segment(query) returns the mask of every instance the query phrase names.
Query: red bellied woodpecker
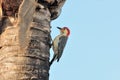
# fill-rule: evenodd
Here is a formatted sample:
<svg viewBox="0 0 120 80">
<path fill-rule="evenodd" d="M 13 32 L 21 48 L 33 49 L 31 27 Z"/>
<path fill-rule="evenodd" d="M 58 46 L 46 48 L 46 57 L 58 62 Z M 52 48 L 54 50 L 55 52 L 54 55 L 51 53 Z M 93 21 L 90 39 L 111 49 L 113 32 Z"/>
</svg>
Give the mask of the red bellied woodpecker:
<svg viewBox="0 0 120 80">
<path fill-rule="evenodd" d="M 62 55 L 64 49 L 69 35 L 70 35 L 70 31 L 67 27 L 63 27 L 63 28 L 58 27 L 56 28 L 60 29 L 60 34 L 57 36 L 55 38 L 52 44 L 53 46 L 54 55 L 51 61 L 50 62 L 50 67 L 51 65 L 53 62 L 53 61 L 57 60 L 57 62 L 58 62 Z"/>
</svg>

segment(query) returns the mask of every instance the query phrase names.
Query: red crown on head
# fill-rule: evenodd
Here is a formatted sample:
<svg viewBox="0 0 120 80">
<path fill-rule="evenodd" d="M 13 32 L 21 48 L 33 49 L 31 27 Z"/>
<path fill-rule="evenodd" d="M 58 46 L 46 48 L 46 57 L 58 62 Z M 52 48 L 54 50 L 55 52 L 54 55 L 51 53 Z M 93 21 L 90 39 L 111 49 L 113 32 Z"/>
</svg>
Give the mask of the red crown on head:
<svg viewBox="0 0 120 80">
<path fill-rule="evenodd" d="M 70 29 L 68 27 L 64 27 L 62 28 L 67 30 L 67 36 L 71 35 L 70 34 Z"/>
</svg>

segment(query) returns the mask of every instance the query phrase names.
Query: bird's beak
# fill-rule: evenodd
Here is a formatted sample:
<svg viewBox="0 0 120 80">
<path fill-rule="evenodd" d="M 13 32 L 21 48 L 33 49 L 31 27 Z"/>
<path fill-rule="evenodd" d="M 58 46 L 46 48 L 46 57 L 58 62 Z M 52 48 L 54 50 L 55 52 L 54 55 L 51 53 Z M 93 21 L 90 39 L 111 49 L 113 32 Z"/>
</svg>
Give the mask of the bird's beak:
<svg viewBox="0 0 120 80">
<path fill-rule="evenodd" d="M 58 27 L 57 28 L 61 30 L 63 28 Z"/>
</svg>

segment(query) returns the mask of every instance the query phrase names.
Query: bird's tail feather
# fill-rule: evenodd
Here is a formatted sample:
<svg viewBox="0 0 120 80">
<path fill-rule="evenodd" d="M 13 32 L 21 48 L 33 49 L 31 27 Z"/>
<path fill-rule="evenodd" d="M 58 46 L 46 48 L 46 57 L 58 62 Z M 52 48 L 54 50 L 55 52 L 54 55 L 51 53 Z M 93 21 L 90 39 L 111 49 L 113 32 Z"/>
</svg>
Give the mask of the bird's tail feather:
<svg viewBox="0 0 120 80">
<path fill-rule="evenodd" d="M 54 61 L 56 59 L 56 55 L 55 54 L 49 64 L 50 67 L 51 65 Z"/>
</svg>

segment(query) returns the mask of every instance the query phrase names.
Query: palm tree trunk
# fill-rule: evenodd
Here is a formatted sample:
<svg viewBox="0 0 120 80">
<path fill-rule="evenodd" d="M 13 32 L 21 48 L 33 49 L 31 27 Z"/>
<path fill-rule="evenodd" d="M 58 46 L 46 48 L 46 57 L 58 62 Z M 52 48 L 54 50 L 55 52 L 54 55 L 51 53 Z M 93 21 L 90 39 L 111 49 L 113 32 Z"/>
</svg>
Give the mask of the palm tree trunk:
<svg viewBox="0 0 120 80">
<path fill-rule="evenodd" d="M 49 52 L 51 39 L 50 32 L 50 21 L 58 17 L 62 7 L 65 1 L 63 0 L 57 0 L 59 1 L 51 0 L 45 0 L 44 2 L 41 0 L 38 4 L 36 1 L 32 0 L 23 0 L 22 4 L 20 5 L 17 17 L 17 19 L 14 13 L 14 16 L 8 16 L 4 17 L 4 14 L 0 15 L 0 80 L 49 80 L 49 59 L 50 55 Z M 2 10 L 2 7 L 0 7 L 0 10 Z M 0 12 L 5 13 L 1 11 L 0 11 Z M 43 4 L 46 3 L 48 4 Z"/>
</svg>

